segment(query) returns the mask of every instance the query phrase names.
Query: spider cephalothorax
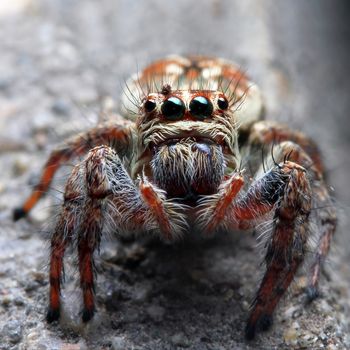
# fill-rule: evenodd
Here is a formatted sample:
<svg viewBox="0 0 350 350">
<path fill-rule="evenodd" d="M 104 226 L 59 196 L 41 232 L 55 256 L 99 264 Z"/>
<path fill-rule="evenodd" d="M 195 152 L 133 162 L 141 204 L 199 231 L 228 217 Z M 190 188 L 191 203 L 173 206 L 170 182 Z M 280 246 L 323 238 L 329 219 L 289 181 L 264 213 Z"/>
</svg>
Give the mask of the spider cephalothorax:
<svg viewBox="0 0 350 350">
<path fill-rule="evenodd" d="M 127 84 L 127 93 L 123 101 L 125 122 L 119 123 L 112 120 L 73 138 L 51 154 L 38 184 L 22 207 L 14 211 L 15 220 L 25 216 L 47 190 L 57 169 L 75 156 L 87 154 L 83 161 L 76 165 L 67 181 L 62 208 L 51 239 L 50 280 L 50 302 L 47 320 L 51 322 L 58 319 L 60 314 L 60 293 L 64 251 L 72 242 L 78 249 L 80 279 L 84 302 L 82 320 L 87 323 L 95 313 L 94 291 L 93 254 L 98 247 L 102 235 L 146 232 L 159 235 L 162 239 L 171 241 L 192 231 L 205 235 L 221 230 L 247 229 L 272 218 L 271 230 L 265 258 L 266 272 L 255 298 L 246 328 L 246 336 L 252 339 L 257 329 L 266 329 L 270 326 L 274 309 L 289 286 L 304 257 L 310 234 L 310 214 L 312 206 L 319 208 L 317 220 L 319 243 L 309 277 L 308 295 L 311 300 L 316 297 L 321 264 L 329 250 L 331 238 L 336 228 L 336 214 L 331 202 L 323 176 L 323 164 L 316 145 L 302 133 L 276 122 L 262 121 L 263 105 L 259 90 L 236 65 L 225 60 L 203 57 L 180 57 L 174 56 L 153 63 L 137 76 L 132 77 Z M 248 160 L 246 180 L 243 176 L 242 159 Z M 271 164 L 269 169 L 264 168 L 266 164 Z"/>
<path fill-rule="evenodd" d="M 143 154 L 141 164 L 144 168 L 146 173 L 151 175 L 157 185 L 167 193 L 168 197 L 175 197 L 196 200 L 197 195 L 212 194 L 216 192 L 224 177 L 228 163 L 231 168 L 235 168 L 239 157 L 237 142 L 237 127 L 234 115 L 229 108 L 229 103 L 225 95 L 216 91 L 202 90 L 174 90 L 168 85 L 163 87 L 160 93 L 152 93 L 147 96 L 141 107 L 141 117 L 137 123 L 139 139 L 139 154 Z"/>
</svg>

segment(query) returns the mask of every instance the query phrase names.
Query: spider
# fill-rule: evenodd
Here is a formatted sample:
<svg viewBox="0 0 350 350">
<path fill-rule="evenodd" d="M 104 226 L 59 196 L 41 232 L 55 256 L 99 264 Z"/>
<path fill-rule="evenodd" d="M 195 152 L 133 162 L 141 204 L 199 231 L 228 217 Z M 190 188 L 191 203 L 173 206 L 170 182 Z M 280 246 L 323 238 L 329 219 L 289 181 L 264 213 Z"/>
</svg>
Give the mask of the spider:
<svg viewBox="0 0 350 350">
<path fill-rule="evenodd" d="M 60 315 L 60 294 L 65 249 L 72 243 L 77 247 L 80 281 L 83 297 L 82 321 L 87 323 L 95 314 L 94 287 L 94 253 L 99 246 L 102 235 L 111 233 L 120 235 L 142 232 L 154 233 L 164 240 L 169 241 L 193 232 L 207 237 L 219 231 L 246 230 L 268 221 L 272 222 L 266 245 L 265 263 L 266 271 L 251 307 L 245 331 L 246 337 L 251 340 L 259 330 L 266 330 L 271 326 L 273 311 L 291 283 L 304 258 L 310 238 L 311 210 L 317 206 L 318 244 L 310 270 L 307 294 L 310 301 L 317 296 L 321 265 L 330 248 L 330 242 L 336 228 L 337 219 L 324 178 L 324 167 L 317 145 L 302 133 L 277 122 L 264 120 L 264 106 L 260 91 L 234 63 L 223 59 L 199 56 L 187 57 L 171 56 L 148 65 L 140 74 L 129 79 L 123 101 L 123 122 L 108 121 L 67 141 L 64 146 L 53 151 L 45 165 L 39 182 L 23 205 L 13 211 L 15 220 L 25 217 L 46 192 L 58 168 L 78 156 L 84 156 L 83 160 L 73 168 L 65 187 L 63 204 L 51 238 L 49 309 L 47 313 L 47 322 L 58 320 Z M 245 174 L 242 168 L 242 159 L 248 160 Z"/>
</svg>

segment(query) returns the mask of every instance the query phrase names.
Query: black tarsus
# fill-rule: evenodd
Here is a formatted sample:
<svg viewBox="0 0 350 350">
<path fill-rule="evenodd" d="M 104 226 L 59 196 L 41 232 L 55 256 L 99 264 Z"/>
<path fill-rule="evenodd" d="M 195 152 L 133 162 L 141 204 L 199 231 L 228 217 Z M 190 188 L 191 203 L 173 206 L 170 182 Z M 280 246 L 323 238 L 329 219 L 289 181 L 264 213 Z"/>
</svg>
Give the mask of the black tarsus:
<svg viewBox="0 0 350 350">
<path fill-rule="evenodd" d="M 268 331 L 271 327 L 273 323 L 273 319 L 272 315 L 271 315 L 266 314 L 262 315 L 259 321 L 259 329 L 262 331 Z"/>
<path fill-rule="evenodd" d="M 21 219 L 22 218 L 24 218 L 27 214 L 25 210 L 21 207 L 17 208 L 16 207 L 13 211 L 13 221 L 17 221 Z"/>
<path fill-rule="evenodd" d="M 248 322 L 245 329 L 245 338 L 250 341 L 254 339 L 257 331 L 268 331 L 271 327 L 273 323 L 273 319 L 272 315 L 264 314 L 263 314 L 258 320 L 255 324 L 251 324 Z"/>
<path fill-rule="evenodd" d="M 46 317 L 47 322 L 50 323 L 51 323 L 58 320 L 60 316 L 60 310 L 58 309 L 54 309 L 50 307 L 49 308 Z"/>
<path fill-rule="evenodd" d="M 95 309 L 90 309 L 84 308 L 82 312 L 82 320 L 85 324 L 86 323 L 92 319 L 95 313 Z"/>
</svg>

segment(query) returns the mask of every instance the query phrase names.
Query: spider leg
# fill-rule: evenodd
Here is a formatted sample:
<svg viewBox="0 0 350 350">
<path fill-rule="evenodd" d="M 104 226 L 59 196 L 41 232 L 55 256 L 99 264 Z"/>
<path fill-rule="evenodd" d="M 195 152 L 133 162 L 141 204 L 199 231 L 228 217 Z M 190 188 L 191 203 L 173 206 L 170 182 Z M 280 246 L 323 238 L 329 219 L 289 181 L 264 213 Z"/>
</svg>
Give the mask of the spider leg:
<svg viewBox="0 0 350 350">
<path fill-rule="evenodd" d="M 299 146 L 291 142 L 283 142 L 278 146 L 280 154 L 276 156 L 280 159 L 287 154 L 293 162 L 284 160 L 281 170 L 288 164 L 293 164 L 294 170 L 290 174 L 284 190 L 277 203 L 274 215 L 275 219 L 275 225 L 265 259 L 267 270 L 257 294 L 246 328 L 246 335 L 248 339 L 253 338 L 257 328 L 268 329 L 272 322 L 272 314 L 280 299 L 291 282 L 303 258 L 309 232 L 309 216 L 311 209 L 311 200 L 316 203 L 323 202 L 329 202 L 329 196 L 318 168 L 303 149 Z M 313 291 L 317 290 L 315 286 L 318 280 L 321 257 L 324 258 L 328 251 L 330 238 L 335 229 L 335 212 L 332 206 L 322 208 L 320 244 L 311 271 L 311 288 L 314 287 Z M 236 221 L 249 219 L 249 211 L 244 210 L 242 215 L 239 210 L 252 206 L 249 202 L 249 191 L 247 198 L 242 198 L 233 205 L 233 213 Z M 305 169 L 301 168 L 300 164 L 308 169 L 306 174 Z M 257 186 L 253 184 L 251 191 Z"/>
<path fill-rule="evenodd" d="M 274 226 L 265 259 L 266 265 L 266 272 L 259 289 L 246 327 L 246 336 L 249 340 L 254 337 L 257 328 L 266 329 L 271 325 L 273 312 L 279 301 L 289 286 L 303 258 L 309 232 L 309 216 L 311 209 L 311 200 L 312 196 L 308 170 L 297 163 L 310 164 L 311 160 L 305 152 L 298 146 L 290 142 L 284 142 L 276 147 L 277 153 L 274 159 L 281 163 L 277 164 L 269 171 L 261 176 L 254 182 L 246 193 L 239 196 L 229 205 L 225 205 L 223 226 L 245 228 L 247 222 L 260 219 L 269 213 L 274 213 Z M 216 213 L 215 204 L 219 207 L 221 212 L 222 204 L 231 196 L 223 194 L 211 207 L 211 213 Z M 207 205 L 206 209 L 201 211 L 202 216 L 207 213 L 211 200 L 204 199 L 202 204 Z M 239 183 L 238 178 L 233 182 L 234 176 L 226 184 L 226 188 L 230 188 L 227 184 L 232 183 Z M 290 155 L 291 161 L 285 159 L 285 154 Z M 216 216 L 211 215 L 211 220 Z M 296 151 L 291 154 L 291 150 Z"/>
<path fill-rule="evenodd" d="M 311 184 L 312 188 L 314 205 L 317 211 L 317 225 L 319 229 L 319 237 L 318 246 L 309 275 L 309 282 L 306 291 L 309 302 L 319 296 L 318 287 L 318 283 L 323 262 L 329 251 L 332 238 L 335 232 L 337 225 L 337 214 L 328 191 L 326 182 L 324 178 L 324 166 L 321 158 L 321 154 L 316 144 L 302 133 L 288 128 L 286 125 L 277 122 L 269 121 L 260 121 L 252 125 L 248 142 L 251 146 L 271 144 L 272 142 L 291 141 L 300 146 L 303 151 L 296 154 L 296 149 L 293 150 L 293 157 L 302 157 L 295 161 L 309 170 L 311 174 L 312 182 Z M 308 161 L 301 154 L 307 155 L 312 161 Z"/>
<path fill-rule="evenodd" d="M 83 295 L 83 303 L 82 318 L 83 322 L 89 321 L 93 316 L 95 312 L 94 291 L 94 263 L 93 256 L 95 249 L 99 247 L 102 233 L 103 217 L 103 200 L 94 198 L 86 200 L 85 205 L 83 210 L 84 214 L 84 222 L 79 231 L 78 242 L 77 246 L 78 250 L 78 255 L 80 279 L 80 285 Z"/>
<path fill-rule="evenodd" d="M 85 155 L 89 150 L 98 145 L 106 144 L 110 145 L 120 153 L 125 152 L 130 143 L 131 138 L 130 127 L 126 125 L 117 125 L 114 123 L 106 123 L 72 138 L 62 147 L 53 151 L 46 163 L 42 172 L 39 182 L 34 188 L 32 192 L 22 206 L 14 210 L 13 215 L 13 219 L 16 221 L 26 216 L 29 212 L 36 204 L 40 199 L 48 190 L 54 176 L 56 172 L 62 165 L 79 156 Z"/>
<path fill-rule="evenodd" d="M 326 207 L 320 208 L 318 214 L 319 218 L 319 225 L 321 229 L 321 234 L 319 239 L 318 246 L 314 259 L 314 261 L 311 267 L 309 277 L 309 283 L 306 290 L 309 303 L 316 298 L 319 294 L 318 287 L 318 283 L 323 262 L 329 251 L 330 247 L 331 240 L 333 236 L 336 229 L 337 222 L 337 218 L 335 209 L 330 200 L 328 192 L 324 186 L 319 187 L 320 193 L 316 194 L 317 202 L 315 203 L 325 203 Z M 320 196 L 322 192 L 324 196 Z"/>
<path fill-rule="evenodd" d="M 68 181 L 65 189 L 64 202 L 63 206 L 51 238 L 50 273 L 49 271 L 50 279 L 49 307 L 46 318 L 49 323 L 59 319 L 60 313 L 60 293 L 63 276 L 63 259 L 66 247 L 71 243 L 77 222 L 77 211 L 82 198 L 73 181 Z M 78 172 L 79 168 L 75 167 L 70 178 L 81 178 L 81 174 Z"/>
<path fill-rule="evenodd" d="M 199 200 L 199 208 L 198 217 L 196 221 L 196 225 L 200 227 L 207 235 L 211 234 L 220 228 L 221 224 L 225 224 L 227 222 L 224 219 L 233 201 L 244 184 L 244 181 L 241 173 L 234 173 L 230 178 L 221 185 L 219 189 L 217 194 L 206 196 Z"/>
<path fill-rule="evenodd" d="M 50 323 L 58 319 L 60 315 L 60 292 L 62 279 L 63 265 L 63 259 L 66 243 L 59 235 L 55 234 L 56 238 L 52 240 L 51 247 L 50 270 L 50 282 L 49 309 L 46 317 L 48 322 Z"/>
<path fill-rule="evenodd" d="M 165 192 L 161 190 L 154 185 L 144 176 L 142 176 L 139 185 L 139 190 L 144 203 L 146 204 L 151 215 L 156 219 L 162 238 L 169 241 L 174 238 L 181 237 L 182 233 L 187 225 L 185 217 L 181 214 L 184 210 L 185 206 L 166 200 Z"/>
<path fill-rule="evenodd" d="M 235 202 L 232 207 L 232 215 L 235 221 L 248 220 L 254 219 L 274 209 L 274 228 L 270 240 L 265 259 L 266 265 L 266 272 L 256 296 L 246 327 L 246 337 L 251 340 L 254 336 L 257 328 L 266 329 L 271 325 L 273 312 L 279 301 L 289 286 L 304 256 L 304 251 L 308 236 L 308 219 L 311 208 L 311 192 L 310 185 L 305 169 L 293 162 L 288 161 L 277 165 L 261 179 L 256 181 L 246 195 Z"/>
<path fill-rule="evenodd" d="M 183 206 L 166 201 L 164 193 L 145 178 L 141 179 L 139 186 L 135 185 L 129 176 L 118 156 L 109 146 L 99 146 L 91 150 L 84 161 L 77 165 L 68 179 L 62 211 L 51 241 L 50 290 L 50 304 L 47 319 L 50 322 L 59 318 L 59 299 L 60 283 L 59 276 L 62 270 L 64 249 L 67 238 L 73 241 L 78 251 L 78 255 L 80 278 L 80 284 L 83 294 L 83 305 L 82 318 L 83 322 L 89 321 L 95 313 L 94 290 L 94 253 L 99 246 L 102 235 L 138 231 L 151 231 L 160 232 L 164 238 L 170 239 L 176 235 L 180 235 L 184 227 Z"/>
<path fill-rule="evenodd" d="M 281 150 L 282 154 L 289 154 L 289 159 L 301 165 L 307 169 L 311 183 L 313 207 L 318 212 L 315 218 L 318 230 L 318 240 L 317 247 L 309 273 L 308 287 L 305 289 L 309 303 L 319 295 L 318 287 L 318 283 L 322 266 L 330 248 L 331 240 L 335 232 L 337 224 L 337 216 L 336 211 L 329 194 L 325 180 L 321 171 L 323 167 L 319 162 L 315 163 L 314 159 L 319 157 L 319 152 L 313 145 L 307 146 L 308 140 L 305 136 L 302 142 L 299 134 L 299 139 L 303 145 L 302 147 L 291 142 L 285 142 L 281 143 Z M 312 157 L 308 157 L 311 150 Z M 308 152 L 305 151 L 303 147 L 307 148 Z"/>
<path fill-rule="evenodd" d="M 248 141 L 248 145 L 251 147 L 258 147 L 259 149 L 263 146 L 271 144 L 279 144 L 286 141 L 289 141 L 300 146 L 311 159 L 314 167 L 320 174 L 324 174 L 324 166 L 319 149 L 314 141 L 301 132 L 294 129 L 290 129 L 287 125 L 274 121 L 266 120 L 256 122 L 252 125 Z"/>
</svg>

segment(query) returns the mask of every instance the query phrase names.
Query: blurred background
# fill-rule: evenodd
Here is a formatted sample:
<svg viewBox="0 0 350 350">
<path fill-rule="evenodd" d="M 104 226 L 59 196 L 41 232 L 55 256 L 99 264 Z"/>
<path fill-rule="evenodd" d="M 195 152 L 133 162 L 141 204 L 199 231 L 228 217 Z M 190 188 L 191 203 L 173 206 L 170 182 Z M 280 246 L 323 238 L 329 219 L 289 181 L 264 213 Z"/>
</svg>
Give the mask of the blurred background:
<svg viewBox="0 0 350 350">
<path fill-rule="evenodd" d="M 78 349 L 89 346 L 89 342 L 67 334 L 56 328 L 46 330 L 45 324 L 31 328 L 19 320 L 30 312 L 35 324 L 44 312 L 40 294 L 46 292 L 45 254 L 41 236 L 37 234 L 39 226 L 48 220 L 50 209 L 59 193 L 48 196 L 28 221 L 13 224 L 9 218 L 11 209 L 21 203 L 36 180 L 44 161 L 50 150 L 73 133 L 93 126 L 97 121 L 99 113 L 107 109 L 118 109 L 118 103 L 125 79 L 155 59 L 171 54 L 201 54 L 223 57 L 237 62 L 261 88 L 266 102 L 267 118 L 286 122 L 310 135 L 319 144 L 325 159 L 331 191 L 335 198 L 341 221 L 330 265 L 337 266 L 338 280 L 348 286 L 350 254 L 347 250 L 350 195 L 349 179 L 350 167 L 349 157 L 350 135 L 348 116 L 350 108 L 349 87 L 350 38 L 349 1 L 311 0 L 307 1 L 211 0 L 196 1 L 128 0 L 14 0 L 0 2 L 0 220 L 2 220 L 0 270 L 0 289 L 7 290 L 0 311 L 0 324 L 5 345 L 0 345 L 0 349 L 20 346 L 37 348 L 49 343 L 48 349 L 75 343 Z M 173 343 L 163 340 L 168 334 L 152 335 L 147 341 L 135 340 L 128 332 L 126 326 L 114 334 L 109 343 L 90 346 L 127 348 L 126 344 L 150 349 L 179 347 L 224 349 L 236 346 L 249 347 L 240 341 L 245 312 L 236 310 L 237 335 L 227 331 L 221 340 L 189 343 L 195 337 L 184 330 L 178 332 Z M 344 292 L 341 308 L 333 314 L 340 330 L 333 343 L 317 338 L 313 344 L 345 344 L 343 313 L 349 302 L 349 295 Z M 281 329 L 267 340 L 261 340 L 260 346 L 291 346 Z M 258 279 L 252 276 L 248 282 L 246 300 L 251 300 Z M 57 182 L 61 183 L 69 168 L 63 171 Z M 36 280 L 37 286 L 27 287 L 30 279 Z M 29 311 L 21 303 L 33 307 Z M 225 315 L 218 321 L 225 323 Z M 18 263 L 24 268 L 18 272 Z"/>
</svg>

